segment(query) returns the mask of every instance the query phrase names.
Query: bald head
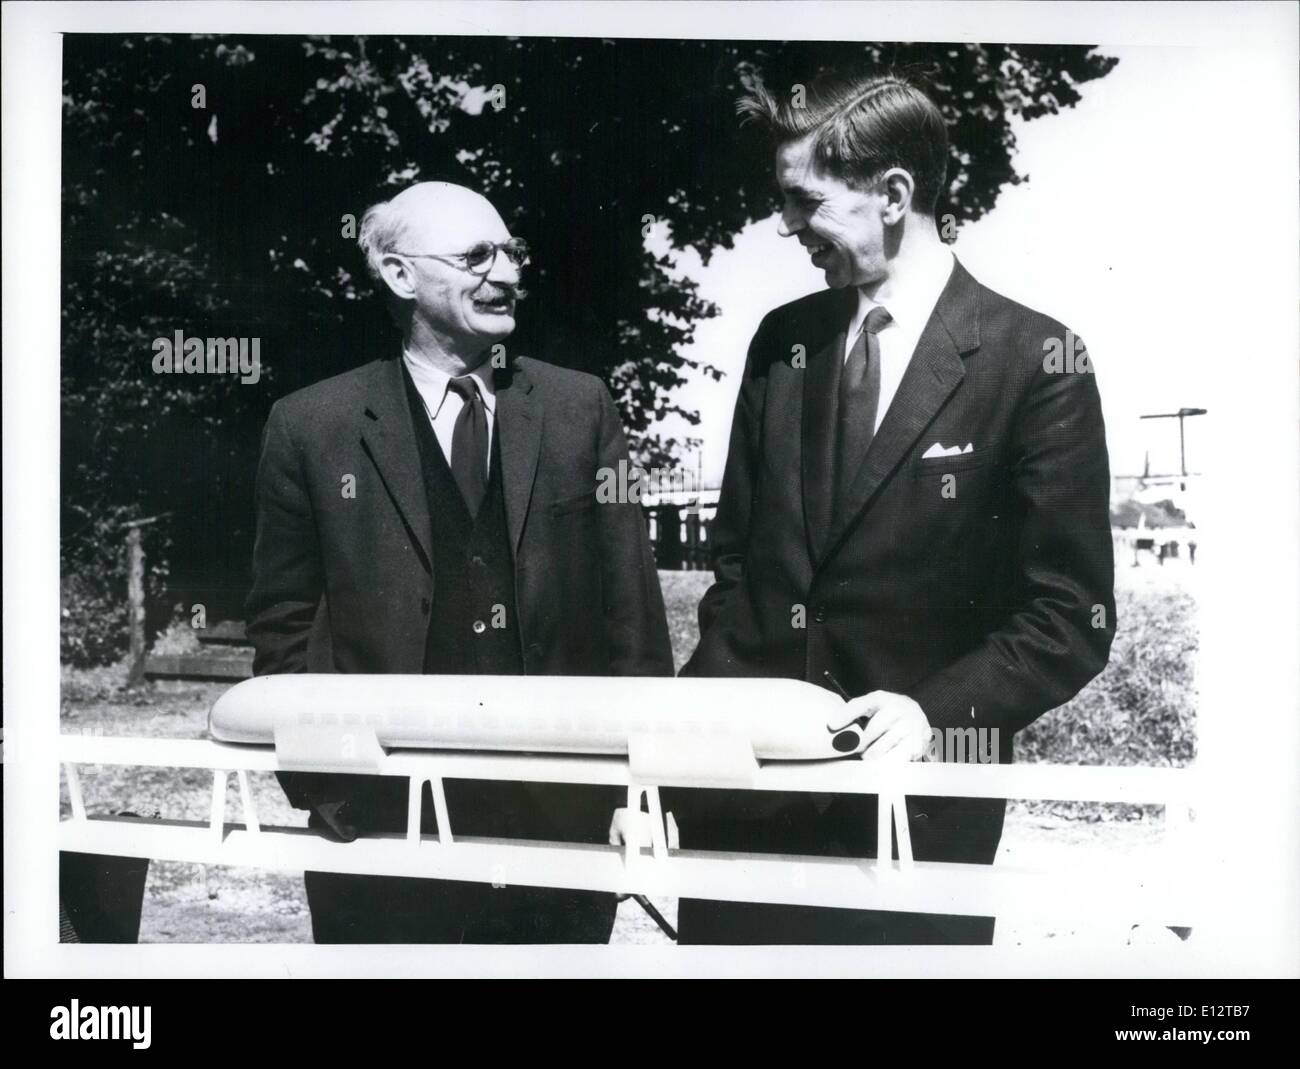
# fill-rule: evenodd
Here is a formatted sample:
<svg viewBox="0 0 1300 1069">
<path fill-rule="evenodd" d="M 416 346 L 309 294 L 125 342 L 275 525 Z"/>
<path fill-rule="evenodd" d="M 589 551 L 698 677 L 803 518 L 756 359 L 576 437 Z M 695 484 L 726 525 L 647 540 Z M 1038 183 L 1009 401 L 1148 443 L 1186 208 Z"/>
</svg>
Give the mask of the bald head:
<svg viewBox="0 0 1300 1069">
<path fill-rule="evenodd" d="M 365 256 L 370 273 L 377 281 L 381 278 L 380 261 L 383 254 L 392 251 L 415 253 L 444 253 L 460 251 L 480 240 L 503 241 L 510 235 L 499 213 L 484 196 L 466 187 L 444 182 L 423 182 L 408 187 L 388 201 L 371 206 L 363 215 L 357 241 Z"/>
<path fill-rule="evenodd" d="M 513 242 L 510 232 L 492 204 L 480 194 L 462 186 L 441 182 L 427 182 L 408 187 L 390 200 L 370 207 L 362 217 L 358 242 L 366 256 L 369 271 L 387 290 L 390 312 L 403 333 L 407 350 L 417 352 L 453 372 L 477 366 L 489 346 L 504 339 L 515 329 L 514 304 L 525 295 L 519 284 L 527 252 Z"/>
</svg>

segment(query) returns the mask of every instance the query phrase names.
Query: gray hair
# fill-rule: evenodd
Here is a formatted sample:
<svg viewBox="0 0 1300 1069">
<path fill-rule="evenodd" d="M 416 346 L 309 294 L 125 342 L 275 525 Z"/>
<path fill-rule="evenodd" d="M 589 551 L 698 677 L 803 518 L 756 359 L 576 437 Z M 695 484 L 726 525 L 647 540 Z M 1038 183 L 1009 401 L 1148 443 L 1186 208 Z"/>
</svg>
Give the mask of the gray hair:
<svg viewBox="0 0 1300 1069">
<path fill-rule="evenodd" d="M 400 209 L 394 207 L 392 200 L 378 202 L 366 209 L 361 220 L 357 240 L 358 245 L 365 257 L 368 273 L 377 282 L 383 280 L 379 268 L 381 256 L 396 249 L 400 238 L 404 236 L 408 224 Z"/>
</svg>

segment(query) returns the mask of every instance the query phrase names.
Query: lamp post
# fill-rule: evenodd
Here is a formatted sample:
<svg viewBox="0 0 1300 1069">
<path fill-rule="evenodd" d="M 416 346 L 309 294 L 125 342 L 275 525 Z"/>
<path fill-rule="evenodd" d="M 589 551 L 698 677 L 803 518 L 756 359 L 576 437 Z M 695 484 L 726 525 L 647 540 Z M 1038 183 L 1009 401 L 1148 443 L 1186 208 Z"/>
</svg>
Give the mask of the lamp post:
<svg viewBox="0 0 1300 1069">
<path fill-rule="evenodd" d="M 1178 418 L 1179 424 L 1180 454 L 1180 470 L 1183 477 L 1188 475 L 1185 459 L 1185 437 L 1184 422 L 1187 417 L 1207 414 L 1207 409 L 1182 407 L 1175 412 L 1140 415 L 1140 419 Z"/>
</svg>

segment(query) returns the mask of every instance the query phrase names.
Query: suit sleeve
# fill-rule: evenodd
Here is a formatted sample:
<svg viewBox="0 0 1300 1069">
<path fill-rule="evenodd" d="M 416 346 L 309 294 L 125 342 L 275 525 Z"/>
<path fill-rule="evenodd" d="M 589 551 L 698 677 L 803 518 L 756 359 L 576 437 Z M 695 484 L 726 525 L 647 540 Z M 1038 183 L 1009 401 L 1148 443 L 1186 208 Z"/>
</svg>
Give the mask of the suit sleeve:
<svg viewBox="0 0 1300 1069">
<path fill-rule="evenodd" d="M 264 434 L 257 478 L 257 516 L 253 563 L 253 585 L 246 603 L 248 637 L 255 648 L 254 675 L 307 672 L 307 653 L 309 636 L 323 589 L 319 544 L 312 508 L 299 453 L 281 403 L 272 408 Z"/>
<path fill-rule="evenodd" d="M 641 509 L 637 502 L 611 502 L 597 506 L 599 529 L 604 617 L 608 644 L 610 672 L 614 675 L 673 676 L 673 656 L 660 584 Z M 628 465 L 628 447 L 615 404 L 606 387 L 600 385 L 598 467 L 617 471 L 620 461 Z"/>
<path fill-rule="evenodd" d="M 1014 574 L 1016 594 L 1004 619 L 979 646 L 907 691 L 935 727 L 986 727 L 1017 731 L 1045 712 L 1068 701 L 1105 666 L 1116 627 L 1109 511 L 1109 471 L 1103 417 L 1093 373 L 1049 373 L 1039 366 L 1022 403 L 1014 431 L 1012 479 L 1020 510 Z"/>
<path fill-rule="evenodd" d="M 749 543 L 761 442 L 762 407 L 766 379 L 754 375 L 766 346 L 769 321 L 765 318 L 751 342 L 733 416 L 727 457 L 717 511 L 709 532 L 715 579 L 701 601 L 698 613 L 701 640 L 718 619 L 739 585 L 743 582 Z"/>
</svg>

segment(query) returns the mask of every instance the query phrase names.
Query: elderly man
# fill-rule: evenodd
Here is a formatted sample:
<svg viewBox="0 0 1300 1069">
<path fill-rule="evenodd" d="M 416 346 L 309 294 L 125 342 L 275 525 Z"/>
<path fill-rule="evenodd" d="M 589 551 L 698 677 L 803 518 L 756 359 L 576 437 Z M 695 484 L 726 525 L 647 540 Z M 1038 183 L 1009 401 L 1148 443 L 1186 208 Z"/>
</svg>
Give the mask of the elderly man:
<svg viewBox="0 0 1300 1069">
<path fill-rule="evenodd" d="M 930 751 L 934 730 L 976 742 L 970 750 L 1007 762 L 1013 733 L 1072 696 L 1106 664 L 1115 624 L 1107 451 L 1096 381 L 1086 360 L 1060 358 L 1075 339 L 1061 324 L 988 290 L 969 275 L 940 239 L 935 216 L 949 153 L 944 118 L 927 96 L 902 78 L 829 78 L 809 86 L 801 108 L 780 102 L 759 86 L 740 105 L 772 135 L 783 234 L 795 238 L 830 287 L 766 315 L 751 344 L 740 388 L 713 539 L 716 580 L 700 606 L 701 639 L 685 674 L 793 677 L 850 695 L 837 728 L 861 717 L 869 760 L 914 760 Z M 673 800 L 683 847 L 875 856 L 875 798 L 704 794 Z M 678 925 L 683 942 L 850 943 L 978 943 L 992 941 L 993 918 L 685 901 Z M 1006 807 L 1001 800 L 910 798 L 907 813 L 918 860 L 992 863 Z"/>
<path fill-rule="evenodd" d="M 268 419 L 258 477 L 258 521 L 248 627 L 258 674 L 310 671 L 369 673 L 671 675 L 672 659 L 659 584 L 639 507 L 632 503 L 597 503 L 598 472 L 627 461 L 625 438 L 610 394 L 596 378 L 521 357 L 505 358 L 529 252 L 485 198 L 460 186 L 432 182 L 415 185 L 366 211 L 358 238 L 371 273 L 384 285 L 402 335 L 401 349 L 278 401 Z M 606 942 L 612 929 L 616 901 L 611 894 L 307 872 L 306 887 L 317 942 Z M 617 795 L 605 788 L 447 781 L 453 830 L 466 835 L 606 842 Z M 340 838 L 405 827 L 405 782 L 383 777 L 283 774 L 281 779 L 292 803 L 311 812 L 310 824 Z M 426 786 L 425 831 L 437 830 Z"/>
</svg>

